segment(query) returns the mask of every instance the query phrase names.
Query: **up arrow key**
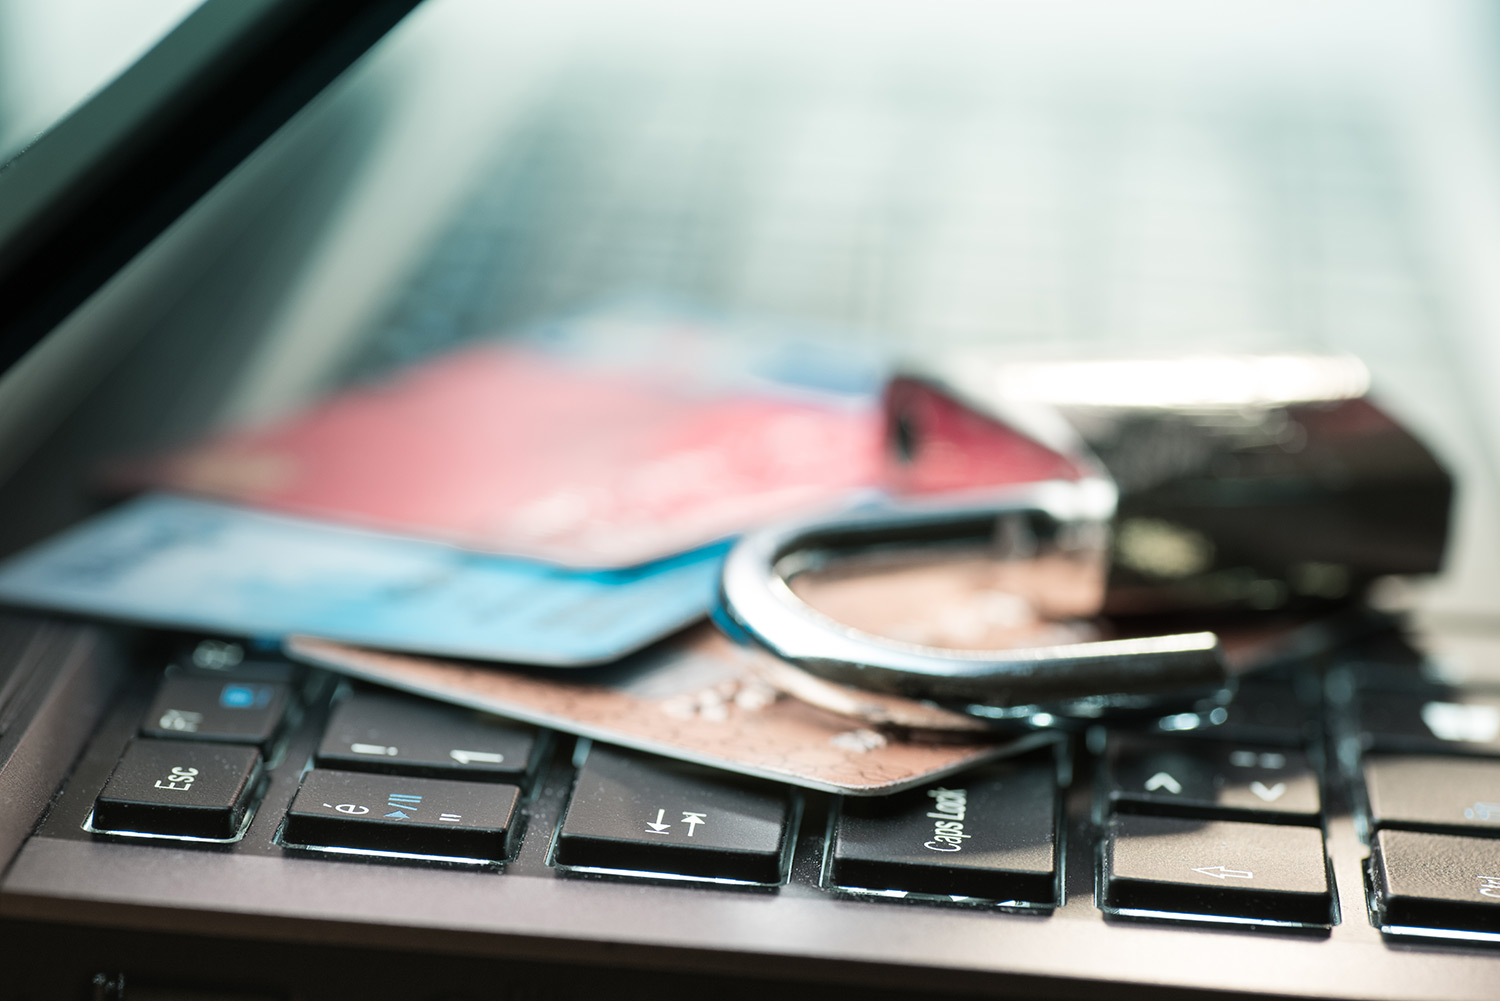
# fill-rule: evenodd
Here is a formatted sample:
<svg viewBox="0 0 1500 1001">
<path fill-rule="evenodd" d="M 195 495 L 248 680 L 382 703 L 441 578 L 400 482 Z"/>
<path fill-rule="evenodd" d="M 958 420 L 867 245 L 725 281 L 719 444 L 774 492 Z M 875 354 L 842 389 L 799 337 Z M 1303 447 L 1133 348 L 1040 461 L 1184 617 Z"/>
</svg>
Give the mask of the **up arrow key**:
<svg viewBox="0 0 1500 1001">
<path fill-rule="evenodd" d="M 1222 865 L 1194 868 L 1192 871 L 1222 880 L 1230 878 L 1249 879 L 1253 878 L 1253 872 L 1241 870 L 1228 869 Z"/>
<path fill-rule="evenodd" d="M 1153 792 L 1164 789 L 1173 794 L 1179 794 L 1183 791 L 1180 784 L 1171 774 L 1164 772 L 1157 772 L 1146 781 L 1144 787 L 1146 791 Z"/>
</svg>

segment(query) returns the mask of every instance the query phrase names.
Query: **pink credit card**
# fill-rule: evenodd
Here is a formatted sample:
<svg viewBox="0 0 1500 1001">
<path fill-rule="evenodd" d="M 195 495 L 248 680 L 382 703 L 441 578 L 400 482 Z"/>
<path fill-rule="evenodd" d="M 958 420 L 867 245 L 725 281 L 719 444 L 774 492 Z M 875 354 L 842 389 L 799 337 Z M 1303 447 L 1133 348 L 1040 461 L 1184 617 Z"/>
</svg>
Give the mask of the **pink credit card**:
<svg viewBox="0 0 1500 1001">
<path fill-rule="evenodd" d="M 883 426 L 878 399 L 777 391 L 769 386 L 684 378 L 680 367 L 669 377 L 646 368 L 582 364 L 532 347 L 495 343 L 468 348 L 407 370 L 388 382 L 349 391 L 274 424 L 222 434 L 179 453 L 117 467 L 111 480 L 130 489 L 147 486 L 216 497 L 267 509 L 445 541 L 480 551 L 524 556 L 582 567 L 630 566 L 695 548 L 771 519 L 843 504 L 881 479 Z"/>
</svg>

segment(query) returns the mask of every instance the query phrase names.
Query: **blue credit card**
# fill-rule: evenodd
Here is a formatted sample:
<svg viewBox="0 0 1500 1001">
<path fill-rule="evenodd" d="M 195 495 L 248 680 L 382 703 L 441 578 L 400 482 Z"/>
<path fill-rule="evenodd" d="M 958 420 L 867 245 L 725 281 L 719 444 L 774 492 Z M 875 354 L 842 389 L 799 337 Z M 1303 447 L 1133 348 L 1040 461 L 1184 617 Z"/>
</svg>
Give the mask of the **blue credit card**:
<svg viewBox="0 0 1500 1001">
<path fill-rule="evenodd" d="M 113 508 L 0 564 L 0 601 L 15 605 L 165 627 L 256 637 L 277 637 L 300 633 L 395 650 L 553 666 L 579 666 L 615 660 L 703 617 L 714 601 L 725 545 L 707 547 L 665 560 L 621 570 L 579 571 L 525 560 L 481 555 L 436 543 L 384 535 L 215 503 L 164 495 L 148 495 Z"/>
</svg>

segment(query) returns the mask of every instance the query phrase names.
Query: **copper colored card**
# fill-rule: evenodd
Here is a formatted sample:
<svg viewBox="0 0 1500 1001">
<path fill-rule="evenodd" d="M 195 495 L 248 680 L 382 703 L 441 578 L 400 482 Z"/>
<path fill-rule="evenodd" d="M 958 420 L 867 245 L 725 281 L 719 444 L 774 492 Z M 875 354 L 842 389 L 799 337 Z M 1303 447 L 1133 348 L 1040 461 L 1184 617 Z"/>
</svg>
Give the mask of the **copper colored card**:
<svg viewBox="0 0 1500 1001">
<path fill-rule="evenodd" d="M 583 680 L 482 664 L 386 653 L 308 637 L 291 637 L 285 648 L 294 658 L 362 679 L 618 745 L 829 792 L 863 795 L 888 794 L 1055 738 L 1042 733 L 1015 740 L 922 741 L 879 730 L 782 694 L 765 677 L 782 663 L 761 651 L 738 646 L 706 623 L 613 666 L 587 671 Z"/>
</svg>

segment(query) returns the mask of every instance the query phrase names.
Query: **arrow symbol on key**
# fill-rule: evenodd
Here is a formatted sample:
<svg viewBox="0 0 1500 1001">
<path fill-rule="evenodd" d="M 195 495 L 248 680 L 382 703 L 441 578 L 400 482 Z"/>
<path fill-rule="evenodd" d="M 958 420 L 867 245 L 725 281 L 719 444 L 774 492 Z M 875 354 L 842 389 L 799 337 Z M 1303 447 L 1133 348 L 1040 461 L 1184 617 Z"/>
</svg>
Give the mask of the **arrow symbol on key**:
<svg viewBox="0 0 1500 1001">
<path fill-rule="evenodd" d="M 450 758 L 463 765 L 467 765 L 475 763 L 498 764 L 503 763 L 503 755 L 499 753 L 459 749 L 449 751 Z"/>
<path fill-rule="evenodd" d="M 665 810 L 659 808 L 654 822 L 647 821 L 647 826 L 651 833 L 665 834 L 671 825 L 663 822 Z"/>
<path fill-rule="evenodd" d="M 1229 869 L 1222 865 L 1194 868 L 1192 871 L 1222 880 L 1229 878 L 1249 879 L 1253 878 L 1253 873 L 1249 871 Z"/>
<path fill-rule="evenodd" d="M 1268 787 L 1257 779 L 1249 784 L 1249 790 L 1265 802 L 1273 802 L 1279 799 L 1286 791 L 1286 783 L 1277 782 L 1274 786 Z"/>
<path fill-rule="evenodd" d="M 1156 791 L 1164 789 L 1173 794 L 1180 794 L 1182 790 L 1180 783 L 1171 775 L 1165 772 L 1158 772 L 1147 780 L 1144 787 L 1146 791 Z"/>
</svg>

